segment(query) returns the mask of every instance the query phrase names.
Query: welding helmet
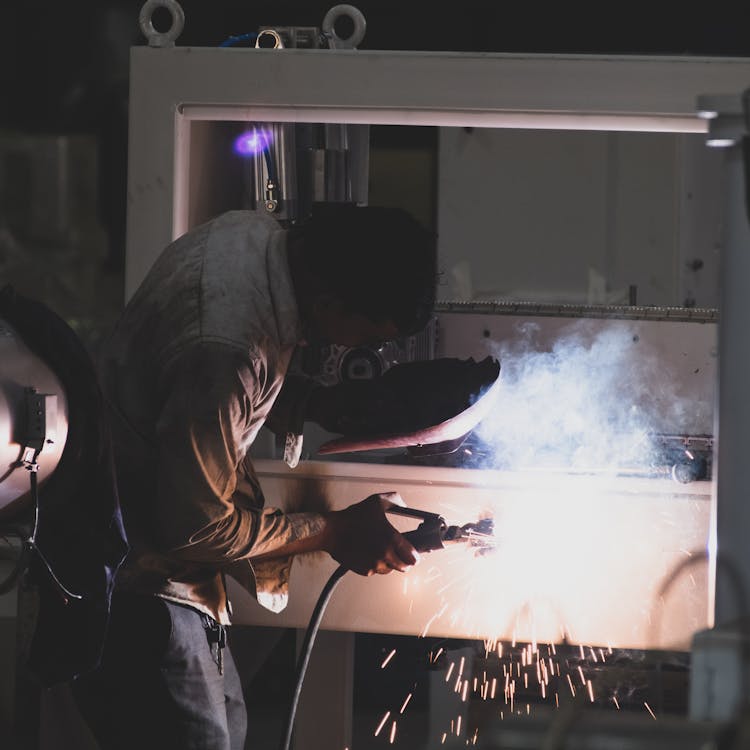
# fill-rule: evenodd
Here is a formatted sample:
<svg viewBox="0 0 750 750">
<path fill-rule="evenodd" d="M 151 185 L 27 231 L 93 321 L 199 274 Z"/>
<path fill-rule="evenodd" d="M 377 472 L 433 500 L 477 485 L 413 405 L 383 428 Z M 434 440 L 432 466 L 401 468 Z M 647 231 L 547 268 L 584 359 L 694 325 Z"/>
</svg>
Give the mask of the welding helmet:
<svg viewBox="0 0 750 750">
<path fill-rule="evenodd" d="M 317 450 L 320 455 L 401 447 L 420 449 L 441 446 L 439 452 L 449 452 L 458 448 L 468 434 L 490 412 L 499 388 L 500 364 L 496 359 L 488 357 L 478 363 L 472 359 L 443 358 L 394 365 L 379 377 L 336 385 L 339 412 L 328 428 L 342 436 L 325 443 Z"/>
</svg>

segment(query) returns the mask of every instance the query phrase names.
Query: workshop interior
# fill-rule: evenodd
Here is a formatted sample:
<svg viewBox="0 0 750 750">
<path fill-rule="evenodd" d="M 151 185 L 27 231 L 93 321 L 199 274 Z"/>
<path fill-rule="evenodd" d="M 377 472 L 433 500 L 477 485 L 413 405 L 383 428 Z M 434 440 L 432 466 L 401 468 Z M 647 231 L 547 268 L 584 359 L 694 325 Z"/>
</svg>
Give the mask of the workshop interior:
<svg viewBox="0 0 750 750">
<path fill-rule="evenodd" d="M 255 10 L 269 17 L 253 24 L 175 0 L 112 4 L 90 46 L 108 50 L 112 85 L 71 86 L 61 98 L 98 125 L 25 128 L 12 117 L 0 131 L 0 280 L 62 318 L 91 356 L 163 247 L 187 231 L 228 210 L 259 210 L 292 227 L 322 202 L 402 206 L 437 234 L 440 277 L 436 309 L 424 331 L 374 347 L 304 347 L 293 366 L 324 385 L 377 380 L 395 366 L 446 358 L 499 361 L 499 377 L 465 424 L 430 443 L 353 445 L 313 424 L 306 424 L 302 460 L 293 470 L 283 462 L 284 442 L 263 427 L 251 451 L 264 495 L 289 512 L 324 500 L 335 510 L 378 491 L 398 491 L 409 507 L 390 518 L 423 552 L 420 564 L 403 576 L 344 577 L 323 554 L 295 559 L 289 604 L 280 614 L 265 610 L 231 578 L 232 648 L 244 684 L 253 746 L 307 750 L 401 748 L 737 748 L 750 746 L 750 561 L 745 442 L 750 424 L 750 344 L 746 325 L 750 259 L 750 43 L 740 35 L 687 52 L 649 37 L 632 50 L 622 40 L 611 48 L 529 34 L 514 47 L 506 35 L 444 33 L 424 42 L 374 3 Z M 36 555 L 64 592 L 74 596 L 36 538 L 36 486 L 54 476 L 77 421 L 69 386 L 40 344 L 34 324 L 0 297 L 0 747 L 97 750 L 65 688 L 37 686 L 25 662 L 34 627 L 33 591 L 24 585 L 28 557 Z"/>
</svg>

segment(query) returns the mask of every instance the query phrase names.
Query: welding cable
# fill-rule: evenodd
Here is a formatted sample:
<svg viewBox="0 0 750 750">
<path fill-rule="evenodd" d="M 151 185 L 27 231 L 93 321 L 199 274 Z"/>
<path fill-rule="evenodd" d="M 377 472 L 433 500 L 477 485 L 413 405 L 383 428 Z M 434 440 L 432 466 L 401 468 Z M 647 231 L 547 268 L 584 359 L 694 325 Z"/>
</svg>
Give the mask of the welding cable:
<svg viewBox="0 0 750 750">
<path fill-rule="evenodd" d="M 311 616 L 297 664 L 295 686 L 290 706 L 281 750 L 290 750 L 295 718 L 304 679 L 313 645 L 324 613 L 335 587 L 349 569 L 342 565 L 335 570 L 323 588 Z M 403 536 L 413 545 L 418 552 L 428 552 L 443 548 L 442 536 L 446 531 L 445 523 L 441 517 L 434 514 L 421 514 L 421 517 L 429 516 L 417 530 L 404 532 Z M 391 508 L 389 512 L 405 515 L 414 515 L 413 508 L 410 513 L 398 508 Z"/>
<path fill-rule="evenodd" d="M 268 175 L 268 179 L 278 187 L 278 182 L 276 172 L 275 161 L 274 156 L 271 152 L 271 145 L 267 135 L 261 128 L 258 132 L 264 143 L 263 153 Z"/>
<path fill-rule="evenodd" d="M 40 505 L 38 488 L 36 454 L 27 467 L 30 473 L 30 492 L 34 510 L 34 517 L 32 531 L 28 537 L 18 528 L 14 527 L 4 530 L 4 535 L 17 537 L 21 543 L 21 548 L 18 555 L 16 564 L 8 577 L 0 583 L 0 595 L 9 592 L 15 585 L 28 566 L 32 554 L 41 562 L 60 594 L 66 602 L 71 599 L 82 600 L 83 595 L 72 592 L 61 581 L 40 549 L 36 541 L 39 523 Z"/>
<path fill-rule="evenodd" d="M 263 128 L 254 127 L 253 130 L 257 138 L 262 139 L 263 145 L 261 152 L 265 162 L 267 174 L 267 184 L 271 182 L 278 191 L 279 185 L 277 177 L 275 161 L 275 155 L 271 152 L 272 146 L 268 134 Z"/>
<path fill-rule="evenodd" d="M 244 34 L 231 36 L 229 37 L 218 46 L 221 47 L 228 47 L 233 46 L 239 44 L 243 42 L 249 42 L 255 40 L 257 37 L 257 33 L 252 32 Z"/>
<path fill-rule="evenodd" d="M 338 566 L 325 585 L 319 597 L 309 623 L 297 664 L 295 688 L 289 710 L 283 742 L 281 746 L 281 750 L 290 750 L 295 717 L 305 675 L 313 645 L 325 610 L 335 587 L 348 570 L 343 566 Z"/>
<path fill-rule="evenodd" d="M 25 545 L 28 549 L 29 553 L 34 553 L 38 559 L 43 565 L 51 579 L 66 602 L 70 599 L 83 600 L 83 595 L 72 592 L 62 583 L 55 573 L 51 565 L 43 554 L 36 542 L 39 523 L 40 506 L 38 490 L 36 455 L 30 467 L 31 496 L 34 507 L 34 520 L 32 532 Z"/>
</svg>

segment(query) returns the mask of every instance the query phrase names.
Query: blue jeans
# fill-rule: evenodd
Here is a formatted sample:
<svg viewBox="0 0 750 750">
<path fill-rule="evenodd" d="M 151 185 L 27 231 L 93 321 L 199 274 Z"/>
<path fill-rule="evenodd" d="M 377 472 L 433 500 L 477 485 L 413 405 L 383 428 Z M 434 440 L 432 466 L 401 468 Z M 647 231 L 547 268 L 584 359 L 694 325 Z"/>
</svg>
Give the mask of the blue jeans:
<svg viewBox="0 0 750 750">
<path fill-rule="evenodd" d="M 154 597 L 117 592 L 113 597 L 112 610 L 102 663 L 99 669 L 76 680 L 71 688 L 77 704 L 102 750 L 170 750 L 243 750 L 247 727 L 247 717 L 239 676 L 226 643 L 226 630 L 212 619 L 192 609 Z"/>
</svg>

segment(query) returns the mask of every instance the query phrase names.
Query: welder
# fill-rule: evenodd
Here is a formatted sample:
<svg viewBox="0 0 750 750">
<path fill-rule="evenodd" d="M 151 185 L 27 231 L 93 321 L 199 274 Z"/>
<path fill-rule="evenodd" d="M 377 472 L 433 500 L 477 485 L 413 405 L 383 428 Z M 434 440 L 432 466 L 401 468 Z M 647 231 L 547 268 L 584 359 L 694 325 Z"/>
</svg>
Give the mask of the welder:
<svg viewBox="0 0 750 750">
<path fill-rule="evenodd" d="M 372 345 L 420 331 L 432 315 L 436 286 L 436 238 L 401 209 L 335 204 L 316 207 L 308 221 L 287 226 L 260 212 L 231 211 L 187 233 L 162 252 L 125 309 L 102 353 L 100 374 L 109 412 L 121 504 L 130 552 L 117 578 L 105 647 L 99 668 L 74 681 L 74 697 L 102 748 L 243 748 L 246 734 L 246 716 L 238 674 L 225 643 L 230 614 L 224 575 L 235 577 L 266 607 L 277 611 L 285 606 L 293 555 L 322 549 L 346 568 L 364 575 L 406 570 L 419 559 L 414 547 L 387 522 L 384 511 L 402 500 L 390 493 L 371 496 L 341 511 L 285 513 L 266 505 L 247 453 L 263 424 L 284 438 L 284 460 L 293 467 L 301 456 L 303 422 L 311 419 L 336 432 L 376 432 L 395 432 L 442 423 L 464 409 L 498 373 L 472 361 L 450 374 L 454 382 L 430 400 L 421 369 L 392 379 L 393 387 L 373 391 L 319 386 L 312 379 L 287 373 L 295 348 L 320 341 L 349 346 Z"/>
</svg>

